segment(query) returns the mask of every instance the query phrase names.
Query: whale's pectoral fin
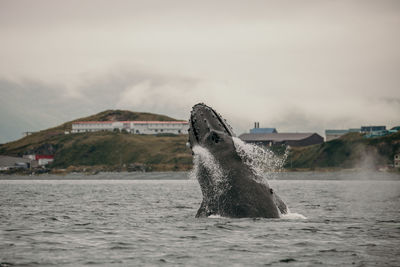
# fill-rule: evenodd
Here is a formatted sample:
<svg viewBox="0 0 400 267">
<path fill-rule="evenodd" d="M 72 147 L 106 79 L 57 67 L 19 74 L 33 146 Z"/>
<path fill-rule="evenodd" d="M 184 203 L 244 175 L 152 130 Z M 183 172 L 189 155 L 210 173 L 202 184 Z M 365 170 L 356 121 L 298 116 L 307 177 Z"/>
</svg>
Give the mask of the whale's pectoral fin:
<svg viewBox="0 0 400 267">
<path fill-rule="evenodd" d="M 275 204 L 278 208 L 281 214 L 286 214 L 288 213 L 288 209 L 286 205 L 276 192 L 273 192 L 273 197 Z"/>
<path fill-rule="evenodd" d="M 209 216 L 207 206 L 204 200 L 203 200 L 200 206 L 200 207 L 197 212 L 196 217 L 198 218 L 203 217 L 207 217 Z"/>
</svg>

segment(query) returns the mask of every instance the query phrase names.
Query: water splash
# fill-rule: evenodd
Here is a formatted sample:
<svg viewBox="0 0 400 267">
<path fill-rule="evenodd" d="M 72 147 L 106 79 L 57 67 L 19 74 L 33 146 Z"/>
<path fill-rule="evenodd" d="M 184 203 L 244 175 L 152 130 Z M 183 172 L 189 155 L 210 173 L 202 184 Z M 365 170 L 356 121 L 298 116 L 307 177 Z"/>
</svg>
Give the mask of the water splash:
<svg viewBox="0 0 400 267">
<path fill-rule="evenodd" d="M 222 170 L 212 154 L 209 151 L 209 150 L 203 147 L 196 145 L 198 146 L 194 146 L 192 150 L 194 154 L 193 159 L 194 166 L 192 170 L 189 175 L 190 179 L 194 179 L 198 178 L 199 169 L 200 165 L 204 166 L 207 170 L 212 175 L 215 180 L 222 180 L 224 175 Z"/>
<path fill-rule="evenodd" d="M 225 218 L 219 215 L 209 215 L 208 218 L 214 219 L 218 219 Z"/>
<path fill-rule="evenodd" d="M 289 151 L 287 148 L 282 156 L 276 155 L 273 151 L 256 145 L 250 144 L 243 142 L 240 138 L 233 137 L 235 147 L 238 154 L 242 159 L 244 163 L 248 165 L 257 176 L 259 180 L 258 182 L 262 182 L 268 184 L 268 179 L 275 178 L 276 173 L 282 170 L 284 164 L 288 156 Z"/>
<path fill-rule="evenodd" d="M 188 176 L 192 179 L 198 179 L 200 183 L 199 177 L 200 173 L 200 168 L 204 168 L 207 173 L 210 177 L 209 181 L 212 185 L 211 192 L 208 193 L 206 197 L 210 198 L 216 199 L 229 189 L 229 186 L 227 182 L 226 176 L 219 164 L 213 155 L 209 151 L 209 150 L 203 147 L 196 145 L 198 146 L 194 146 L 192 150 L 194 154 L 193 160 L 194 162 L 194 166 L 192 170 Z"/>
<path fill-rule="evenodd" d="M 308 218 L 303 215 L 299 213 L 293 213 L 289 212 L 286 214 L 281 214 L 280 217 L 281 219 L 292 220 L 306 219 Z"/>
</svg>

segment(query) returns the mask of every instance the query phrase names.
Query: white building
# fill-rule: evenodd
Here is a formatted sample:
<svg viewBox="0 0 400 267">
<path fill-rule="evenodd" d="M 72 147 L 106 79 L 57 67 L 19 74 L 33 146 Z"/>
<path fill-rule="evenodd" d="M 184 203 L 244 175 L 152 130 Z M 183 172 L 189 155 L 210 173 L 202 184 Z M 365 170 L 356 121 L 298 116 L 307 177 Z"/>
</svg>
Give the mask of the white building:
<svg viewBox="0 0 400 267">
<path fill-rule="evenodd" d="M 105 131 L 113 131 L 114 129 L 118 129 L 120 128 L 118 122 L 108 121 L 79 121 L 81 122 L 76 122 L 72 123 L 72 133 L 86 132 Z"/>
<path fill-rule="evenodd" d="M 187 121 L 82 121 L 78 122 L 74 122 L 72 125 L 72 133 L 88 132 L 105 131 L 124 130 L 130 133 L 135 134 L 188 134 L 189 125 Z"/>
</svg>

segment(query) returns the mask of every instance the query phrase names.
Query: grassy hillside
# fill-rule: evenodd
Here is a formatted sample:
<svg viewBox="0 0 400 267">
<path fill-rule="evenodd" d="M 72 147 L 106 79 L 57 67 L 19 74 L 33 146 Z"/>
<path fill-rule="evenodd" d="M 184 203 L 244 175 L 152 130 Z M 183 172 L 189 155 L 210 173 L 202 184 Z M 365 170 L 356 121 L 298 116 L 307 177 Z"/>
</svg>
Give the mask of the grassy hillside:
<svg viewBox="0 0 400 267">
<path fill-rule="evenodd" d="M 42 153 L 45 148 L 40 148 L 48 142 L 55 143 L 55 136 L 64 135 L 64 131 L 71 131 L 73 122 L 80 121 L 107 121 L 112 120 L 119 121 L 132 120 L 145 121 L 149 120 L 158 121 L 175 121 L 177 120 L 166 116 L 157 114 L 134 112 L 123 110 L 107 110 L 91 116 L 81 118 L 71 121 L 65 123 L 56 127 L 40 131 L 15 141 L 4 144 L 0 146 L 0 154 L 21 155 L 28 150 L 39 149 L 38 153 Z"/>
<path fill-rule="evenodd" d="M 98 132 L 69 135 L 65 135 L 57 140 L 59 145 L 52 168 L 66 168 L 72 166 L 102 166 L 106 169 L 128 168 L 130 164 L 140 165 L 144 165 L 147 170 L 186 170 L 191 168 L 192 160 L 191 154 L 189 150 L 186 146 L 187 136 L 166 136 L 144 135 L 137 135 L 109 132 Z"/>
<path fill-rule="evenodd" d="M 378 138 L 364 138 L 360 133 L 350 133 L 342 137 L 322 144 L 304 147 L 292 148 L 286 163 L 286 168 L 375 168 L 381 166 L 385 166 L 388 164 L 393 164 L 393 160 L 394 154 L 400 152 L 400 133 L 393 134 Z"/>
<path fill-rule="evenodd" d="M 99 169 L 112 170 L 123 168 L 127 168 L 131 165 L 136 165 L 143 166 L 148 170 L 186 170 L 191 168 L 192 159 L 190 150 L 186 147 L 187 135 L 173 136 L 136 135 L 114 132 L 104 132 L 69 134 L 64 134 L 65 131 L 71 130 L 72 121 L 89 121 L 96 120 L 100 121 L 113 120 L 156 120 L 160 121 L 175 120 L 175 119 L 162 115 L 147 113 L 141 113 L 119 110 L 108 110 L 95 115 L 68 122 L 56 127 L 38 132 L 16 141 L 5 144 L 0 147 L 0 154 L 4 155 L 21 156 L 25 154 L 35 153 L 44 154 L 55 154 L 55 159 L 52 168 L 68 168 L 77 169 L 90 166 L 95 166 Z"/>
</svg>

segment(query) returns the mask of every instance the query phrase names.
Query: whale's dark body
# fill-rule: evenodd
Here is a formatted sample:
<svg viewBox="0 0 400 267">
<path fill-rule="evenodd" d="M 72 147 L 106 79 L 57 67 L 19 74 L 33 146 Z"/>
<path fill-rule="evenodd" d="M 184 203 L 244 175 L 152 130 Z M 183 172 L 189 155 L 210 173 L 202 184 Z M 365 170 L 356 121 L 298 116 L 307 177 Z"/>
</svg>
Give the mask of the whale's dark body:
<svg viewBox="0 0 400 267">
<path fill-rule="evenodd" d="M 197 145 L 205 148 L 210 152 L 224 175 L 222 180 L 217 181 L 215 176 L 206 166 L 199 164 L 197 174 L 203 197 L 203 200 L 197 213 L 196 217 L 207 217 L 211 215 L 218 215 L 226 217 L 254 217 L 279 218 L 281 213 L 287 213 L 287 207 L 271 188 L 267 184 L 259 182 L 260 179 L 249 166 L 244 163 L 236 151 L 232 137 L 234 136 L 233 131 L 223 118 L 211 108 L 203 104 L 198 104 L 193 107 L 190 118 L 189 141 L 193 151 Z"/>
</svg>

